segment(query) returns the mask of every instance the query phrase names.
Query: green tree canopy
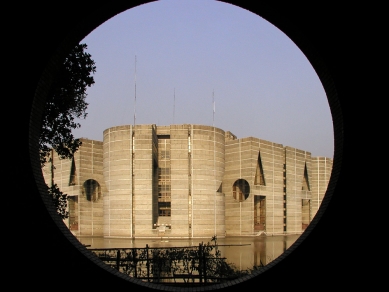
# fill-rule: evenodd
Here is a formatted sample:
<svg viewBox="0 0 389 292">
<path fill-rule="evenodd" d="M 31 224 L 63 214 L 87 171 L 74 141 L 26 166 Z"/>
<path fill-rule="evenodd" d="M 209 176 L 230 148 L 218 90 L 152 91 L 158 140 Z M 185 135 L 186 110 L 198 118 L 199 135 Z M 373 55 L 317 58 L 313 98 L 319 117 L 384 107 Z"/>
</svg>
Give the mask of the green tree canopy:
<svg viewBox="0 0 389 292">
<path fill-rule="evenodd" d="M 42 122 L 42 127 L 39 139 L 40 159 L 42 168 L 49 161 L 52 150 L 56 151 L 61 159 L 71 158 L 81 145 L 81 141 L 73 137 L 72 130 L 81 127 L 80 123 L 76 122 L 76 119 L 85 119 L 87 115 L 86 111 L 88 104 L 85 99 L 87 98 L 86 90 L 95 83 L 93 76 L 96 70 L 95 62 L 91 58 L 91 54 L 84 52 L 87 48 L 87 44 L 78 44 L 73 48 L 60 67 L 58 75 L 51 86 L 47 99 Z M 47 185 L 49 194 L 52 198 L 57 212 L 62 219 L 68 218 L 67 205 L 67 194 L 64 194 L 52 180 L 51 185 Z M 54 171 L 55 166 L 51 165 L 51 171 Z"/>
<path fill-rule="evenodd" d="M 41 134 L 39 138 L 40 156 L 42 168 L 50 155 L 51 148 L 55 150 L 61 158 L 71 158 L 81 145 L 81 141 L 73 137 L 72 130 L 81 127 L 80 123 L 76 122 L 76 119 L 85 119 L 87 115 L 86 111 L 88 104 L 86 100 L 87 95 L 86 90 L 95 83 L 92 75 L 96 70 L 95 62 L 91 58 L 91 54 L 84 52 L 87 48 L 87 44 L 78 44 L 71 51 L 60 68 L 58 75 L 51 87 L 49 92 L 43 117 Z"/>
</svg>

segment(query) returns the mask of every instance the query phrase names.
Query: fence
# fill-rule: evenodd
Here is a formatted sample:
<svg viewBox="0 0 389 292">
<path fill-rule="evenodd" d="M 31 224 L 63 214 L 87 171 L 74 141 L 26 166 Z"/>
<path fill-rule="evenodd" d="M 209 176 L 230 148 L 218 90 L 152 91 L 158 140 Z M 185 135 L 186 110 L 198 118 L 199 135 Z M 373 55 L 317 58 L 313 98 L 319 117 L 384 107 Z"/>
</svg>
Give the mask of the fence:
<svg viewBox="0 0 389 292">
<path fill-rule="evenodd" d="M 108 265 L 117 270 L 132 277 L 145 281 L 157 283 L 172 284 L 191 284 L 202 285 L 219 283 L 235 279 L 251 272 L 249 271 L 240 271 L 226 261 L 226 258 L 222 257 L 215 239 L 215 244 L 206 244 L 200 243 L 198 246 L 158 248 L 155 247 L 151 248 L 146 244 L 146 248 L 120 248 L 98 249 L 89 249 Z"/>
</svg>

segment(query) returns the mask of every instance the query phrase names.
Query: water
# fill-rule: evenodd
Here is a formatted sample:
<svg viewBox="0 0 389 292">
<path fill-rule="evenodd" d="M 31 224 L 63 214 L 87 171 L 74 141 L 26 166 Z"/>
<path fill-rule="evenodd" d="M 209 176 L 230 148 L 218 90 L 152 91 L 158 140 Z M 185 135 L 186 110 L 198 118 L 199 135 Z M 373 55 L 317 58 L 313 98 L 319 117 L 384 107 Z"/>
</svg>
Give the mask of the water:
<svg viewBox="0 0 389 292">
<path fill-rule="evenodd" d="M 236 237 L 218 238 L 217 243 L 222 256 L 226 258 L 228 262 L 234 265 L 241 270 L 251 269 L 254 266 L 258 266 L 262 263 L 264 265 L 268 264 L 279 256 L 295 242 L 300 235 L 280 235 L 268 236 L 260 235 L 262 236 L 244 237 Z M 117 238 L 81 237 L 77 239 L 83 244 L 86 245 L 91 249 L 108 248 L 132 248 L 130 247 L 145 248 L 147 243 L 149 247 L 174 247 L 197 246 L 201 243 L 206 243 L 211 242 L 211 238 L 179 239 L 162 238 L 154 239 L 131 239 Z"/>
</svg>

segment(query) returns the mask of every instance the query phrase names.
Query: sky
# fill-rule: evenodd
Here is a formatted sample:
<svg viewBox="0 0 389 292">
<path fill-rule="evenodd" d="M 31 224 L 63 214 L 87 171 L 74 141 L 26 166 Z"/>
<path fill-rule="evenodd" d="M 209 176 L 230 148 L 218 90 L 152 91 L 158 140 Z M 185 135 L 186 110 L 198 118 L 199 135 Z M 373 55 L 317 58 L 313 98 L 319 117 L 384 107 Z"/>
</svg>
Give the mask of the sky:
<svg viewBox="0 0 389 292">
<path fill-rule="evenodd" d="M 214 126 L 231 132 L 239 138 L 250 136 L 311 152 L 312 156 L 333 157 L 334 145 L 332 118 L 324 89 L 314 69 L 305 56 L 292 40 L 276 27 L 256 14 L 233 5 L 212 0 L 163 0 L 139 6 L 121 13 L 103 23 L 80 42 L 87 44 L 87 51 L 96 63 L 95 84 L 87 90 L 88 114 L 86 120 L 80 120 L 81 128 L 73 130 L 74 136 L 103 141 L 103 130 L 115 126 L 133 124 L 154 124 L 159 125 L 182 124 L 198 124 Z"/>
</svg>

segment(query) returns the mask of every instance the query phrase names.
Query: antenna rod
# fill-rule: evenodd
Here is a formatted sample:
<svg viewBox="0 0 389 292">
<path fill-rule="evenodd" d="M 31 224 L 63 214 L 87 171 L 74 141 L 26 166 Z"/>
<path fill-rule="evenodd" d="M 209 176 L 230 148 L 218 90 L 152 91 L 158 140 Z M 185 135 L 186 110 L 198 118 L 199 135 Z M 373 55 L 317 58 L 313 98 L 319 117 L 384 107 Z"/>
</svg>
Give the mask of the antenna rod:
<svg viewBox="0 0 389 292">
<path fill-rule="evenodd" d="M 134 97 L 135 95 L 134 104 L 134 127 L 136 123 L 136 65 L 137 59 L 135 54 L 135 75 L 134 79 L 135 87 L 135 93 Z"/>
<path fill-rule="evenodd" d="M 215 112 L 215 108 L 214 93 L 214 89 L 213 91 L 213 127 L 214 125 L 214 120 Z"/>
<path fill-rule="evenodd" d="M 174 97 L 173 112 L 173 123 L 174 125 L 175 117 L 175 87 L 174 90 Z"/>
</svg>

